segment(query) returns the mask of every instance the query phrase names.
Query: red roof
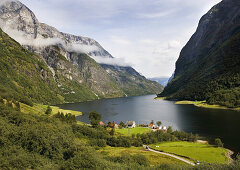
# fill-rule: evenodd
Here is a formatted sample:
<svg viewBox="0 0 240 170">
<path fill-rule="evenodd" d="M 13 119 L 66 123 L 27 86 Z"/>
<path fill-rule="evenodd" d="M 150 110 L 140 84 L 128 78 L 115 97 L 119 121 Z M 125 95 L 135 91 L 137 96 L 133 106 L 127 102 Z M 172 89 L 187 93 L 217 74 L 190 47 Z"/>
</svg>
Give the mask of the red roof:
<svg viewBox="0 0 240 170">
<path fill-rule="evenodd" d="M 148 126 L 155 126 L 153 124 L 149 124 Z"/>
</svg>

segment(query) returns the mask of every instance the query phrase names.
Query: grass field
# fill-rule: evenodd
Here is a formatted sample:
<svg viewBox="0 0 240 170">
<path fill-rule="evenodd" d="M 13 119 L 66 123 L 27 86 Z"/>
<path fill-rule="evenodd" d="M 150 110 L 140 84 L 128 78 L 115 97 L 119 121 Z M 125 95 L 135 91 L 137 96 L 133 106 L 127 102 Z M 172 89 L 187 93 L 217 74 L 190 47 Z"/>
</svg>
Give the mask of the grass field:
<svg viewBox="0 0 240 170">
<path fill-rule="evenodd" d="M 175 102 L 175 104 L 189 104 L 199 107 L 207 108 L 216 109 L 228 109 L 240 111 L 240 108 L 233 108 L 235 109 L 231 108 L 228 108 L 223 106 L 217 105 L 210 105 L 205 102 L 207 101 L 177 101 L 179 102 Z"/>
<path fill-rule="evenodd" d="M 153 99 L 160 100 L 164 100 L 168 98 L 164 97 L 156 97 Z"/>
<path fill-rule="evenodd" d="M 136 134 L 135 135 L 139 133 L 139 134 L 146 133 L 152 131 L 148 128 L 140 127 L 136 127 L 134 128 L 119 129 L 116 129 L 116 132 L 126 136 L 131 136 L 132 134 Z"/>
<path fill-rule="evenodd" d="M 163 152 L 172 153 L 188 157 L 196 161 L 197 160 L 201 162 L 212 163 L 219 163 L 226 164 L 230 161 L 229 160 L 227 157 L 228 150 L 223 148 L 218 148 L 208 144 L 199 143 L 185 142 L 165 142 L 167 143 L 162 143 L 151 145 L 149 146 L 152 148 L 156 150 L 163 151 Z M 160 147 L 155 147 L 158 146 Z"/>
<path fill-rule="evenodd" d="M 151 166 L 162 164 L 169 164 L 186 165 L 185 163 L 176 159 L 163 155 L 148 151 L 147 151 L 141 147 L 122 148 L 120 147 L 109 147 L 109 146 L 99 150 L 102 154 L 109 156 L 119 156 L 122 154 L 129 154 L 134 155 L 136 154 L 141 155 L 139 154 L 146 156 L 149 161 Z"/>
<path fill-rule="evenodd" d="M 21 112 L 26 113 L 42 114 L 45 114 L 45 110 L 46 111 L 48 106 L 46 105 L 36 104 L 35 103 L 33 107 L 27 105 L 22 103 L 20 103 L 20 106 Z M 52 115 L 59 113 L 57 112 L 65 113 L 63 114 L 71 113 L 73 115 L 82 115 L 82 112 L 75 111 L 69 110 L 60 109 L 60 108 L 55 106 L 51 106 L 52 110 Z"/>
</svg>

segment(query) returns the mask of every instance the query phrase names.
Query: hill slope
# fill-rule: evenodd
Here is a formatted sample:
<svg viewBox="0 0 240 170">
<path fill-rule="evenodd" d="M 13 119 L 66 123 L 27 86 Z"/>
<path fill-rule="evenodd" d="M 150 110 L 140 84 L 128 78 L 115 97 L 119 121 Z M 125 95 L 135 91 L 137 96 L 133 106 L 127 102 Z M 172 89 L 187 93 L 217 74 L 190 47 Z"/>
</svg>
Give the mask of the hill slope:
<svg viewBox="0 0 240 170">
<path fill-rule="evenodd" d="M 64 101 L 63 97 L 61 96 L 57 86 L 54 80 L 51 72 L 48 67 L 42 59 L 38 56 L 30 52 L 24 48 L 19 44 L 12 39 L 0 29 L 0 80 L 0 96 L 7 99 L 9 98 L 21 101 L 28 104 L 32 101 L 37 102 L 44 102 L 59 103 Z"/>
<path fill-rule="evenodd" d="M 161 96 L 167 96 L 172 99 L 185 100 L 206 100 L 211 104 L 218 104 L 230 107 L 240 107 L 240 48 L 239 50 L 240 43 L 240 2 L 233 0 L 224 0 L 215 6 L 205 15 L 201 19 L 197 31 L 191 38 L 187 44 L 182 50 L 179 58 L 176 64 L 176 67 L 174 79 L 168 84 Z"/>
</svg>

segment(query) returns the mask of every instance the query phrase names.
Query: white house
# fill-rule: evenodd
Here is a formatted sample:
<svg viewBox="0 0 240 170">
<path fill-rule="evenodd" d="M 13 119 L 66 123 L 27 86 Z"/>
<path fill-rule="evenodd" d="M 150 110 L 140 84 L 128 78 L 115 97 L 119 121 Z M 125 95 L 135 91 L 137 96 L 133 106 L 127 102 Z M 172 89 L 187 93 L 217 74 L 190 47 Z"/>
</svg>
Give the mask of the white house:
<svg viewBox="0 0 240 170">
<path fill-rule="evenodd" d="M 134 121 L 127 121 L 126 123 L 126 127 L 129 128 L 135 128 L 136 126 L 136 122 Z"/>
</svg>

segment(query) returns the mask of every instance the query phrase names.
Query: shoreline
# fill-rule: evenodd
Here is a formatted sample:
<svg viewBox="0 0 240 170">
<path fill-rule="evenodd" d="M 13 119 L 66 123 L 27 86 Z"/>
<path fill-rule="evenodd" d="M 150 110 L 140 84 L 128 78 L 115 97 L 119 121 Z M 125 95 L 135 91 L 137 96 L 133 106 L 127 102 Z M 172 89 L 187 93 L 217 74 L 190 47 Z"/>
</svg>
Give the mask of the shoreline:
<svg viewBox="0 0 240 170">
<path fill-rule="evenodd" d="M 240 112 L 240 108 L 229 108 L 224 106 L 218 105 L 211 105 L 206 103 L 206 101 L 192 101 L 184 100 L 182 101 L 175 101 L 174 105 L 175 104 L 180 105 L 193 105 L 197 107 L 212 109 L 216 109 L 231 110 Z M 156 100 L 169 100 L 165 97 L 155 97 L 157 98 L 153 98 Z M 170 99 L 169 101 L 171 101 Z"/>
<path fill-rule="evenodd" d="M 229 108 L 224 106 L 216 105 L 211 105 L 206 103 L 206 101 L 179 101 L 175 102 L 175 104 L 180 105 L 193 105 L 197 107 L 207 108 L 212 109 L 220 109 L 227 110 L 240 111 L 240 108 Z"/>
</svg>

